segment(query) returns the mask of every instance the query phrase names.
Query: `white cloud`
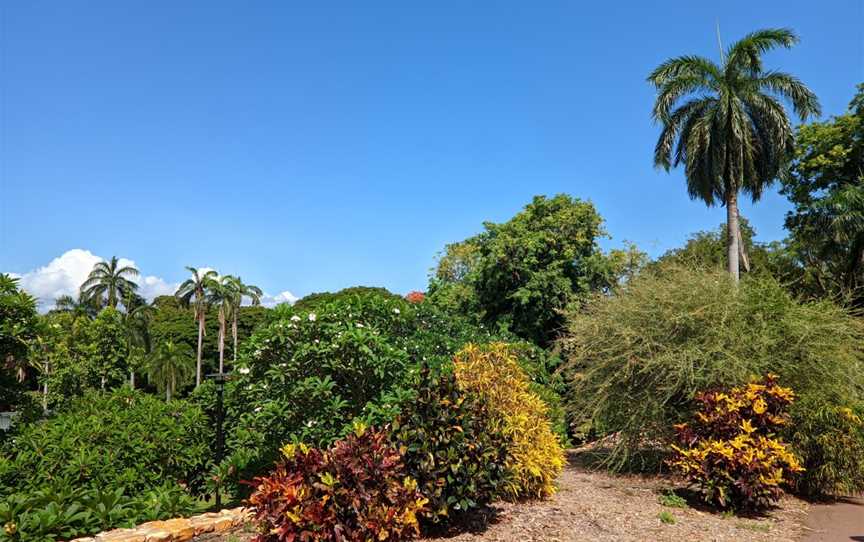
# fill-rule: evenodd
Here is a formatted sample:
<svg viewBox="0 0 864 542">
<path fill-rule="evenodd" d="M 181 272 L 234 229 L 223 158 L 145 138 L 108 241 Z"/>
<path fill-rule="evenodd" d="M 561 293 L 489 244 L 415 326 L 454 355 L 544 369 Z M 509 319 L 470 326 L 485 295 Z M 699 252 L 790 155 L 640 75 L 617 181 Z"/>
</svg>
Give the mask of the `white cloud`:
<svg viewBox="0 0 864 542">
<path fill-rule="evenodd" d="M 95 264 L 106 259 L 83 249 L 71 249 L 42 267 L 22 274 L 10 273 L 13 277 L 19 278 L 20 287 L 38 299 L 40 310 L 44 312 L 52 308 L 56 299 L 61 296 L 68 295 L 77 298 L 80 286 L 86 279 Z M 179 286 L 178 282 L 170 282 L 160 277 L 151 275 L 143 275 L 134 280 L 139 284 L 138 294 L 149 300 L 162 295 L 173 295 Z M 286 290 L 274 295 L 265 293 L 262 297 L 262 304 L 267 307 L 272 307 L 282 303 L 292 304 L 300 298 Z M 120 266 L 131 266 L 138 267 L 132 259 L 120 258 L 118 262 Z M 199 267 L 199 273 L 203 273 L 213 268 Z"/>
<path fill-rule="evenodd" d="M 105 259 L 83 249 L 71 249 L 44 266 L 20 275 L 15 274 L 20 280 L 19 284 L 26 291 L 38 299 L 40 310 L 44 311 L 52 308 L 55 300 L 62 295 L 77 297 L 80 285 L 84 282 L 95 264 Z M 170 283 L 159 277 L 153 276 L 142 276 L 135 280 L 139 285 L 139 294 L 150 300 L 159 295 L 172 295 L 178 286 L 174 283 Z M 120 257 L 119 262 L 120 266 L 135 265 L 134 261 Z"/>
<path fill-rule="evenodd" d="M 266 293 L 262 296 L 262 304 L 266 307 L 273 307 L 279 304 L 285 303 L 292 304 L 300 299 L 291 292 L 286 290 L 274 296 L 272 296 Z"/>
</svg>

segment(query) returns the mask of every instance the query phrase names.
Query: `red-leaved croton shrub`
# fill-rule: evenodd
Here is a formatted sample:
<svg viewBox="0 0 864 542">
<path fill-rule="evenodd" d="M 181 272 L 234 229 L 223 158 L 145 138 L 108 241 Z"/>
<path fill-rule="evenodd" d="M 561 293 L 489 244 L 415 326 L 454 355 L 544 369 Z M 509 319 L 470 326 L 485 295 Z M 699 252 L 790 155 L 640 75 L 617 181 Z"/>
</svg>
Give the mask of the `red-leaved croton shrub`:
<svg viewBox="0 0 864 542">
<path fill-rule="evenodd" d="M 413 291 L 408 293 L 405 297 L 406 301 L 413 304 L 422 303 L 425 299 L 425 293 L 418 291 Z"/>
<path fill-rule="evenodd" d="M 386 432 L 367 429 L 358 423 L 353 432 L 324 452 L 304 445 L 287 445 L 282 449 L 284 458 L 270 475 L 255 479 L 255 490 L 248 502 L 254 507 L 259 529 L 257 542 L 305 542 L 328 541 L 363 542 L 370 541 L 394 542 L 412 538 L 419 533 L 417 514 L 423 511 L 426 501 L 417 489 L 417 483 L 406 474 L 400 453 L 390 445 Z"/>
<path fill-rule="evenodd" d="M 787 408 L 795 398 L 791 389 L 779 386 L 776 375 L 769 374 L 761 380 L 725 391 L 711 391 L 700 393 L 696 398 L 699 407 L 692 422 L 675 425 L 678 444 L 672 446 L 673 455 L 669 462 L 670 466 L 700 487 L 706 501 L 722 507 L 749 510 L 765 508 L 780 498 L 783 486 L 791 482 L 792 476 L 804 470 L 797 459 L 776 436 L 775 432 L 788 423 Z"/>
</svg>

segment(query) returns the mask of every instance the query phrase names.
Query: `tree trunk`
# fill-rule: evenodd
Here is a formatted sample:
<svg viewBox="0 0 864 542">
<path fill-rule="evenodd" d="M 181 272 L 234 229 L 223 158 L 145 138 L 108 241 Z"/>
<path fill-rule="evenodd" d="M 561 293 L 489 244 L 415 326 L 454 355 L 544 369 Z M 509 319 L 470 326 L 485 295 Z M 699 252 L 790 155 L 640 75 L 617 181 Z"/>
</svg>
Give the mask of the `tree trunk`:
<svg viewBox="0 0 864 542">
<path fill-rule="evenodd" d="M 728 271 L 732 276 L 734 281 L 737 283 L 739 279 L 739 241 L 740 235 L 739 231 L 738 208 L 738 198 L 737 189 L 729 192 L 726 203 L 727 211 L 727 245 Z"/>
<path fill-rule="evenodd" d="M 226 324 L 224 314 L 220 308 L 220 313 L 219 317 L 220 321 L 219 338 L 219 374 L 223 373 L 224 361 L 224 344 L 225 332 Z"/>
<path fill-rule="evenodd" d="M 107 377 L 103 376 L 101 378 L 101 390 L 104 391 L 105 389 L 106 382 L 106 378 Z"/>
<path fill-rule="evenodd" d="M 135 373 L 134 371 L 130 371 L 130 387 L 133 389 L 135 389 Z"/>
<path fill-rule="evenodd" d="M 196 381 L 196 388 L 201 385 L 202 371 L 202 361 L 203 339 L 204 330 L 205 322 L 203 317 L 199 317 L 199 322 L 198 337 L 197 358 Z"/>
<path fill-rule="evenodd" d="M 237 308 L 233 318 L 232 326 L 233 344 L 233 364 L 236 365 L 237 358 L 238 336 L 238 325 L 237 312 L 239 312 L 239 308 Z"/>
<path fill-rule="evenodd" d="M 47 380 L 50 369 L 49 363 L 46 360 L 45 365 L 45 380 L 43 383 L 43 413 L 47 413 L 48 409 L 48 384 Z"/>
</svg>

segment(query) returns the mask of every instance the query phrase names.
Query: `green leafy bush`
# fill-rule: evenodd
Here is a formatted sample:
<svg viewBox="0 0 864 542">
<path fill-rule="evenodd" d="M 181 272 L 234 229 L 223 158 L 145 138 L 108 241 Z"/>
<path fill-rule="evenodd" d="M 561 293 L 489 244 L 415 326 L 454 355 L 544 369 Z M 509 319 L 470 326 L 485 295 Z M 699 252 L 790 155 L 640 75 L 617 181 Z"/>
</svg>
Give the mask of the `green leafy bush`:
<svg viewBox="0 0 864 542">
<path fill-rule="evenodd" d="M 796 487 L 799 492 L 810 497 L 818 497 L 826 495 L 854 495 L 864 490 L 864 405 L 860 404 L 853 407 L 826 404 L 813 399 L 799 401 L 792 409 L 792 420 L 786 434 L 790 444 L 799 456 L 805 458 L 803 466 L 805 470 L 798 478 Z"/>
<path fill-rule="evenodd" d="M 407 399 L 415 395 L 413 387 L 419 366 L 426 364 L 435 367 L 451 364 L 453 354 L 468 341 L 488 342 L 493 336 L 489 331 L 462 318 L 445 313 L 430 303 L 413 304 L 379 288 L 353 288 L 334 294 L 317 294 L 294 307 L 283 305 L 271 311 L 269 319 L 245 345 L 235 379 L 226 387 L 227 422 L 230 432 L 227 442 L 229 454 L 219 476 L 231 491 L 244 491 L 236 482 L 263 473 L 278 457 L 279 447 L 286 442 L 305 442 L 324 447 L 347 432 L 354 420 L 361 419 L 372 426 L 390 423 Z M 521 343 L 520 360 L 531 368 L 533 385 L 543 390 L 551 403 L 558 402 L 554 386 L 561 383 L 549 374 L 557 359 L 534 346 Z M 215 399 L 213 386 L 203 386 L 193 396 L 196 403 L 211 412 Z"/>
<path fill-rule="evenodd" d="M 787 409 L 794 399 L 793 390 L 777 385 L 776 376 L 769 375 L 762 380 L 752 382 L 744 387 L 734 387 L 725 391 L 709 391 L 698 394 L 696 398 L 699 407 L 692 421 L 675 425 L 678 445 L 673 445 L 669 465 L 699 487 L 706 501 L 724 508 L 751 510 L 763 509 L 777 501 L 782 493 L 782 487 L 790 483 L 795 475 L 803 470 L 797 459 L 782 442 L 776 439 L 776 431 L 788 423 Z"/>
<path fill-rule="evenodd" d="M 259 541 L 287 541 L 302 540 L 307 542 L 336 540 L 357 541 L 397 541 L 411 538 L 420 533 L 416 514 L 421 513 L 426 502 L 417 489 L 417 482 L 408 476 L 398 451 L 389 444 L 386 433 L 367 429 L 359 424 L 353 432 L 324 452 L 302 445 L 288 445 L 283 448 L 284 458 L 270 475 L 255 480 L 256 488 L 250 499 L 259 525 Z"/>
<path fill-rule="evenodd" d="M 202 488 L 208 462 L 212 456 L 210 422 L 199 408 L 180 401 L 164 402 L 154 396 L 124 388 L 111 393 L 91 393 L 71 402 L 68 409 L 49 419 L 23 426 L 12 440 L 6 443 L 0 455 L 0 495 L 44 489 L 76 488 L 112 491 L 124 489 L 131 494 L 137 494 L 172 482 L 182 484 L 194 492 Z"/>
<path fill-rule="evenodd" d="M 508 475 L 500 495 L 510 499 L 548 497 L 556 492 L 556 478 L 565 465 L 565 455 L 559 441 L 552 431 L 548 416 L 548 407 L 530 388 L 530 381 L 518 363 L 516 354 L 510 345 L 503 343 L 493 343 L 485 346 L 466 345 L 454 358 L 455 373 L 460 389 L 483 398 L 488 403 L 490 432 L 504 435 L 507 451 L 506 467 Z"/>
<path fill-rule="evenodd" d="M 391 441 L 402 452 L 408 473 L 418 482 L 420 491 L 429 501 L 425 518 L 432 523 L 450 523 L 475 508 L 486 506 L 493 500 L 506 477 L 507 449 L 503 435 L 496 433 L 489 422 L 490 415 L 483 399 L 461 391 L 451 370 L 440 373 L 424 367 L 414 388 L 417 393 L 401 408 L 401 413 L 392 424 Z"/>
<path fill-rule="evenodd" d="M 723 272 L 696 271 L 669 265 L 650 273 L 642 273 L 612 295 L 595 297 L 583 310 L 569 314 L 567 336 L 561 345 L 567 361 L 565 370 L 571 383 L 566 402 L 572 430 L 587 439 L 617 434 L 605 465 L 613 469 L 660 468 L 658 443 L 671 439 L 673 424 L 691 419 L 696 406 L 693 398 L 702 390 L 745 383 L 754 375 L 774 373 L 797 393 L 802 405 L 844 406 L 864 397 L 864 331 L 860 322 L 829 301 L 802 303 L 792 298 L 781 285 L 769 278 L 744 278 L 736 287 Z M 783 439 L 794 443 L 789 426 L 782 431 Z M 802 450 L 801 461 L 806 465 L 812 452 Z"/>
<path fill-rule="evenodd" d="M 202 504 L 193 499 L 177 485 L 156 488 L 137 496 L 131 497 L 121 488 L 114 490 L 84 489 L 45 489 L 12 494 L 0 499 L 0 541 L 37 542 L 81 537 L 118 527 L 130 527 L 143 522 L 194 514 L 202 509 Z"/>
</svg>

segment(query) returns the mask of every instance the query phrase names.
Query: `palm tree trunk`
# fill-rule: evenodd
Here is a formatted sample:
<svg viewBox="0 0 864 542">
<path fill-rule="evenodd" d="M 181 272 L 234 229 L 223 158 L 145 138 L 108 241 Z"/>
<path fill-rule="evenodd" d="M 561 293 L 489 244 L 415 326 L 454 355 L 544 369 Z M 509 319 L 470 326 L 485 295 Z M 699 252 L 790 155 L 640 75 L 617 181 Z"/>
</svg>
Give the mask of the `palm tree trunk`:
<svg viewBox="0 0 864 542">
<path fill-rule="evenodd" d="M 739 241 L 740 235 L 739 231 L 738 198 L 737 190 L 731 190 L 728 195 L 726 204 L 727 210 L 727 255 L 728 271 L 733 278 L 734 282 L 738 283 L 739 277 Z"/>
<path fill-rule="evenodd" d="M 224 348 L 225 326 L 226 328 L 225 322 L 224 313 L 220 311 L 220 318 L 219 341 L 219 374 L 223 373 L 224 363 Z"/>
<path fill-rule="evenodd" d="M 239 306 L 235 311 L 232 324 L 233 346 L 233 364 L 236 365 L 237 357 L 238 333 L 238 321 L 237 314 L 239 311 Z"/>
<path fill-rule="evenodd" d="M 130 386 L 133 390 L 135 387 L 135 373 L 134 371 L 130 371 Z"/>
<path fill-rule="evenodd" d="M 197 356 L 196 383 L 196 388 L 201 385 L 202 371 L 202 351 L 203 347 L 204 321 L 203 317 L 199 317 L 198 321 L 199 321 L 198 337 Z"/>
</svg>

